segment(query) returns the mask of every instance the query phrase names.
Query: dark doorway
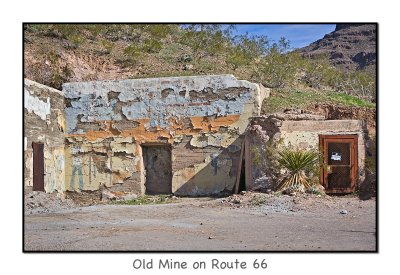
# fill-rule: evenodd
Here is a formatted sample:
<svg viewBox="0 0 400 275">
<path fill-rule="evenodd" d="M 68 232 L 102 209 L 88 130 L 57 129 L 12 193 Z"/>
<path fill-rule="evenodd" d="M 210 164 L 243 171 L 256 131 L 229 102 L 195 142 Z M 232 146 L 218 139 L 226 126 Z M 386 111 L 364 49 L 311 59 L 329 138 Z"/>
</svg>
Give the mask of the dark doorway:
<svg viewBox="0 0 400 275">
<path fill-rule="evenodd" d="M 171 151 L 171 147 L 164 145 L 147 145 L 143 146 L 142 145 L 143 159 L 145 170 L 146 178 L 145 180 L 146 194 L 172 194 L 172 172 Z"/>
<path fill-rule="evenodd" d="M 245 159 L 243 158 L 241 166 L 241 169 L 239 183 L 239 187 L 238 192 L 240 193 L 242 191 L 246 191 L 246 185 L 245 168 Z"/>
<path fill-rule="evenodd" d="M 43 150 L 44 148 L 44 144 L 42 143 L 34 143 L 36 142 L 32 143 L 33 151 L 33 191 L 44 191 L 44 154 Z"/>
<path fill-rule="evenodd" d="M 357 176 L 358 170 L 358 166 L 357 162 L 358 158 L 358 150 L 357 135 L 324 135 L 320 137 L 320 145 L 323 151 L 323 163 L 321 177 L 322 184 L 325 188 L 327 193 L 345 194 L 354 192 L 356 187 L 358 178 Z"/>
<path fill-rule="evenodd" d="M 238 170 L 236 181 L 235 185 L 234 186 L 233 193 L 236 194 L 242 191 L 245 191 L 246 189 L 246 172 L 245 153 L 245 141 L 242 142 L 242 143 L 239 161 Z"/>
</svg>

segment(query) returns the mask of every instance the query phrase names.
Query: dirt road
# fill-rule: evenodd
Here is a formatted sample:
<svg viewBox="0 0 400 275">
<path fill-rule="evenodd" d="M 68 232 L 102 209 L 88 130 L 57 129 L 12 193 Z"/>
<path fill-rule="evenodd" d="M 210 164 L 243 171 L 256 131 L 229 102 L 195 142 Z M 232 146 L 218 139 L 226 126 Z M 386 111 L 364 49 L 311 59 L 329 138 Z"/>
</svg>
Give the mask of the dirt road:
<svg viewBox="0 0 400 275">
<path fill-rule="evenodd" d="M 210 251 L 215 250 L 262 250 L 266 251 L 277 250 L 301 250 L 322 251 L 349 250 L 374 251 L 376 242 L 375 213 L 375 199 L 362 201 L 355 197 L 317 198 L 301 198 L 286 196 L 266 197 L 262 200 L 251 200 L 231 203 L 228 199 L 183 199 L 176 203 L 157 205 L 97 205 L 58 210 L 51 213 L 25 215 L 25 249 L 29 251 L 46 250 L 68 251 L 73 250 L 198 250 Z"/>
</svg>

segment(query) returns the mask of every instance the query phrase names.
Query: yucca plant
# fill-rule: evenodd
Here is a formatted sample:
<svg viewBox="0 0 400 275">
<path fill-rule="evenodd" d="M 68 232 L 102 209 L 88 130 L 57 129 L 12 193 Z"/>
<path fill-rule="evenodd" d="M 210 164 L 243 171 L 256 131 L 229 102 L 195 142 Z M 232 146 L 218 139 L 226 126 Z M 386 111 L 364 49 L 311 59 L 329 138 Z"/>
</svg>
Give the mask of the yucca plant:
<svg viewBox="0 0 400 275">
<path fill-rule="evenodd" d="M 281 191 L 289 189 L 293 189 L 298 190 L 301 188 L 306 190 L 312 188 L 305 173 L 312 170 L 318 162 L 319 156 L 317 152 L 313 151 L 291 150 L 287 149 L 279 153 L 279 157 L 277 161 L 282 167 L 287 169 L 290 173 L 281 183 L 278 187 L 276 191 Z"/>
</svg>

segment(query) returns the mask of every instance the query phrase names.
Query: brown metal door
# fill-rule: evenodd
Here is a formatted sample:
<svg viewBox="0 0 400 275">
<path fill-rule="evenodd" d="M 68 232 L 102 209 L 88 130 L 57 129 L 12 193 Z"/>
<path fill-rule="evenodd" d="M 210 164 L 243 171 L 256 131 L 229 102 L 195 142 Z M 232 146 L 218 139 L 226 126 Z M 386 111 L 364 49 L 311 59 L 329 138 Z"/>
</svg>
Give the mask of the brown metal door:
<svg viewBox="0 0 400 275">
<path fill-rule="evenodd" d="M 44 145 L 43 143 L 32 143 L 33 151 L 33 191 L 44 191 L 44 155 L 43 151 Z"/>
<path fill-rule="evenodd" d="M 332 136 L 327 135 L 323 136 L 320 136 L 320 144 L 323 149 L 324 160 L 323 163 L 321 177 L 322 184 L 325 188 L 327 193 L 331 193 L 342 194 L 354 192 L 357 184 L 357 180 L 358 166 L 357 161 L 358 157 L 357 140 L 357 135 L 346 135 Z"/>
</svg>

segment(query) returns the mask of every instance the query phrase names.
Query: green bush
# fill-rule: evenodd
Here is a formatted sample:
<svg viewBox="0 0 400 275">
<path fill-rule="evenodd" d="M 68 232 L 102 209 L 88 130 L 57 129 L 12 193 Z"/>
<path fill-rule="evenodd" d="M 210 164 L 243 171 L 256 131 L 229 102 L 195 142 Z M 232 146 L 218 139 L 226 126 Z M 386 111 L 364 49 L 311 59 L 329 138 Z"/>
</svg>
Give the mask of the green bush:
<svg viewBox="0 0 400 275">
<path fill-rule="evenodd" d="M 282 38 L 278 43 L 274 43 L 268 50 L 265 56 L 262 57 L 259 63 L 255 67 L 253 72 L 253 76 L 266 87 L 275 88 L 281 88 L 285 87 L 290 86 L 295 82 L 297 74 L 299 69 L 301 58 L 299 54 L 295 52 L 287 52 L 291 48 L 289 43 L 286 39 Z"/>
<path fill-rule="evenodd" d="M 140 48 L 139 46 L 135 44 L 131 44 L 131 45 L 127 47 L 123 50 L 124 56 L 122 59 L 117 60 L 117 63 L 119 63 L 123 66 L 126 67 L 137 64 L 138 58 L 141 54 L 142 53 Z"/>
<path fill-rule="evenodd" d="M 242 66 L 246 66 L 255 61 L 258 57 L 263 56 L 266 52 L 268 48 L 269 42 L 267 36 L 250 36 L 247 34 L 241 35 L 234 38 L 232 47 L 230 48 L 229 53 L 227 57 L 227 63 L 232 65 L 235 70 Z"/>
<path fill-rule="evenodd" d="M 352 71 L 346 71 L 334 67 L 329 63 L 329 59 L 325 56 L 314 56 L 311 58 L 306 57 L 302 59 L 300 67 L 302 74 L 301 80 L 311 87 L 319 89 L 324 86 L 328 86 L 341 93 L 355 96 L 361 99 L 365 99 L 374 102 L 376 97 L 376 87 L 375 85 L 376 81 L 374 73 L 362 70 Z"/>
<path fill-rule="evenodd" d="M 281 156 L 277 159 L 282 168 L 288 169 L 289 174 L 282 182 L 278 187 L 277 191 L 283 191 L 289 189 L 304 191 L 311 188 L 311 184 L 309 183 L 307 178 L 306 173 L 311 171 L 315 171 L 315 167 L 318 163 L 319 157 L 319 153 L 314 151 L 294 150 L 286 149 L 278 154 Z"/>
<path fill-rule="evenodd" d="M 143 46 L 141 48 L 142 51 L 148 53 L 157 53 L 161 50 L 163 45 L 161 41 L 157 39 L 149 38 L 143 42 Z"/>
<path fill-rule="evenodd" d="M 189 46 L 192 52 L 194 62 L 198 62 L 202 58 L 208 56 L 213 56 L 218 54 L 222 54 L 227 48 L 230 44 L 231 39 L 230 34 L 229 28 L 224 30 L 222 26 L 218 24 L 193 24 L 185 27 L 182 31 L 179 41 L 181 44 Z"/>
<path fill-rule="evenodd" d="M 106 39 L 102 39 L 101 41 L 102 45 L 105 49 L 105 53 L 108 54 L 110 54 L 114 48 L 115 47 L 115 43 L 113 43 L 113 42 Z"/>
<path fill-rule="evenodd" d="M 302 74 L 301 80 L 311 87 L 316 88 L 321 88 L 321 86 L 329 84 L 330 78 L 332 78 L 335 71 L 330 64 L 328 58 L 325 56 L 321 56 L 315 57 L 309 58 L 305 57 L 301 60 L 299 68 L 301 70 Z"/>
</svg>

